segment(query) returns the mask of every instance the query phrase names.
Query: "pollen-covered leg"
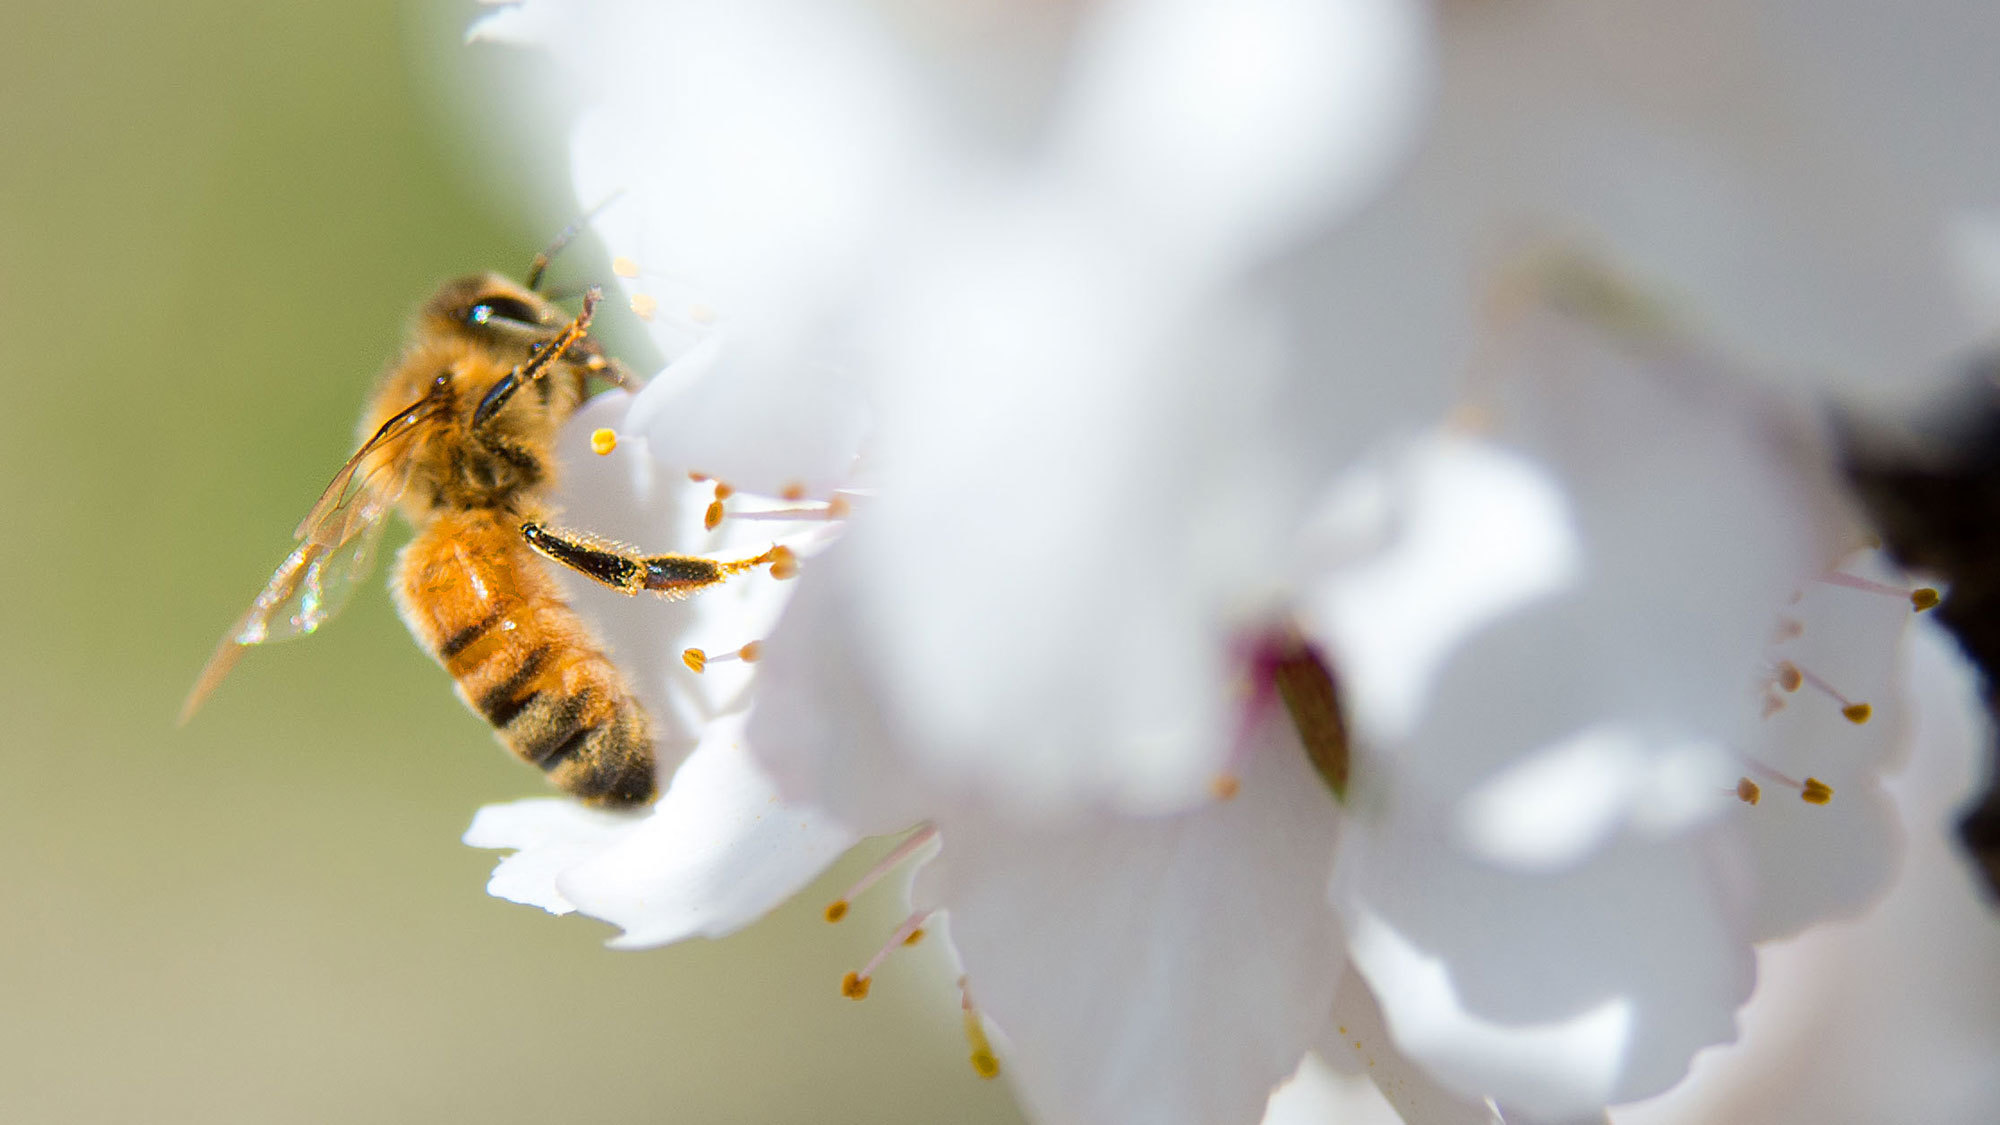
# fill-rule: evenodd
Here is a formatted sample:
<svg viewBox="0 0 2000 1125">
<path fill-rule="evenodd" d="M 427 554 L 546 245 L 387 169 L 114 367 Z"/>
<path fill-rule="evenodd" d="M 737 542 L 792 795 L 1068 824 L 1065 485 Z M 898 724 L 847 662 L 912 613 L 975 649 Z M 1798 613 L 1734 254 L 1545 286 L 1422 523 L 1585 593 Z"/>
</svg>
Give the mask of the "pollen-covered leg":
<svg viewBox="0 0 2000 1125">
<path fill-rule="evenodd" d="M 797 572 L 797 560 L 790 549 L 778 544 L 756 557 L 734 560 L 717 560 L 674 554 L 649 556 L 571 532 L 553 530 L 530 521 L 521 525 L 521 535 L 539 554 L 611 588 L 633 595 L 646 590 L 672 598 L 682 597 L 761 565 L 769 565 L 774 578 L 789 578 Z"/>
</svg>

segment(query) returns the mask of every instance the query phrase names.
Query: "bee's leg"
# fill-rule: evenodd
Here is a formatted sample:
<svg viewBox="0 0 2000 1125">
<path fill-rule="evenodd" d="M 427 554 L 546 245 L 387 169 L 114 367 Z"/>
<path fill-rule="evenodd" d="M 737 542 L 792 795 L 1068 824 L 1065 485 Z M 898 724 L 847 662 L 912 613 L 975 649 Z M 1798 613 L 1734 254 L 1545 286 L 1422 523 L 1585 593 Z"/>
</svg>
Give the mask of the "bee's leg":
<svg viewBox="0 0 2000 1125">
<path fill-rule="evenodd" d="M 562 358 L 569 349 L 583 339 L 602 293 L 594 287 L 586 293 L 580 313 L 553 338 L 538 349 L 528 363 L 512 370 L 491 388 L 475 408 L 471 426 L 475 432 L 482 430 L 519 389 L 542 376 L 550 364 Z"/>
<path fill-rule="evenodd" d="M 751 559 L 717 560 L 674 554 L 648 556 L 594 543 L 573 533 L 549 529 L 534 521 L 521 524 L 521 533 L 530 546 L 543 556 L 613 589 L 629 594 L 650 591 L 675 599 L 724 581 L 728 576 L 769 564 L 774 577 L 787 578 L 796 573 L 797 562 L 789 548 L 779 545 Z"/>
</svg>

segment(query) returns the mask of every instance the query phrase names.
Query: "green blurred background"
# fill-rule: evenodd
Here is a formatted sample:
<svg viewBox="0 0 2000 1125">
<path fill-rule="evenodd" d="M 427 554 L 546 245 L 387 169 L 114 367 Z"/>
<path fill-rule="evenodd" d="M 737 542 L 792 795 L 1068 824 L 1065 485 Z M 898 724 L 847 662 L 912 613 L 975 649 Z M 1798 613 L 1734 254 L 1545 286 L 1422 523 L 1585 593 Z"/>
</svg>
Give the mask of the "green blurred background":
<svg viewBox="0 0 2000 1125">
<path fill-rule="evenodd" d="M 0 697 L 7 766 L 0 788 L 0 1122 L 1016 1121 L 1005 1087 L 971 1075 L 941 952 L 934 943 L 893 959 L 865 1004 L 840 999 L 836 985 L 896 922 L 892 895 L 877 891 L 838 929 L 819 920 L 819 907 L 859 870 L 853 858 L 791 906 L 735 939 L 632 954 L 603 950 L 608 927 L 499 902 L 482 892 L 494 856 L 457 843 L 479 804 L 541 792 L 451 695 L 444 675 L 410 642 L 377 581 L 318 638 L 252 653 L 189 729 L 172 725 L 181 698 L 214 642 L 288 548 L 288 531 L 347 452 L 363 392 L 397 345 L 409 310 L 442 277 L 488 267 L 515 272 L 571 214 L 564 144 L 528 54 L 460 45 L 470 0 L 372 0 L 335 4 L 120 3 L 12 6 L 0 52 L 0 342 L 0 453 L 12 532 L 0 537 Z"/>
</svg>

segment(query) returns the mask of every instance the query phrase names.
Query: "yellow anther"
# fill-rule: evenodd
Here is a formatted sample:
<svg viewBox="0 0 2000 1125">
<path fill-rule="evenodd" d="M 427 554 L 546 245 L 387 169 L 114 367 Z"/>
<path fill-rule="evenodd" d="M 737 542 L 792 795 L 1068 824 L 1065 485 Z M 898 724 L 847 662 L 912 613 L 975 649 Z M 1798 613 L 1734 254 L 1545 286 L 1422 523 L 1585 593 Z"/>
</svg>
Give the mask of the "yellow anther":
<svg viewBox="0 0 2000 1125">
<path fill-rule="evenodd" d="M 1833 797 L 1833 790 L 1823 782 L 1815 778 L 1807 777 L 1802 787 L 1802 799 L 1808 803 L 1816 805 L 1827 805 Z"/>
<path fill-rule="evenodd" d="M 717 481 L 714 486 L 714 499 L 720 501 L 729 499 L 734 493 L 733 487 L 723 482 Z"/>
<path fill-rule="evenodd" d="M 870 979 L 855 972 L 850 971 L 843 978 L 841 985 L 841 993 L 844 997 L 858 1001 L 866 998 L 869 993 L 871 983 Z"/>
<path fill-rule="evenodd" d="M 970 1049 L 969 1060 L 975 1072 L 984 1079 L 996 1078 L 1000 1071 L 1000 1063 L 990 1044 L 976 1010 L 968 1008 L 963 1013 L 965 1033 Z"/>
<path fill-rule="evenodd" d="M 711 531 L 720 525 L 724 517 L 724 506 L 721 500 L 713 500 L 707 507 L 704 517 L 704 528 Z"/>
<path fill-rule="evenodd" d="M 631 311 L 642 320 L 651 321 L 658 311 L 659 303 L 655 297 L 644 293 L 636 293 L 631 298 L 629 304 Z"/>
<path fill-rule="evenodd" d="M 1841 713 L 1850 722 L 1858 725 L 1867 723 L 1872 715 L 1872 706 L 1865 702 L 1857 702 L 1843 706 Z"/>
<path fill-rule="evenodd" d="M 753 641 L 745 644 L 739 649 L 737 654 L 740 659 L 746 662 L 755 662 L 761 657 L 761 642 Z"/>
<path fill-rule="evenodd" d="M 1921 587 L 1912 591 L 1910 598 L 1913 607 L 1916 612 L 1924 612 L 1937 606 L 1941 600 L 1941 596 L 1935 588 L 1927 587 Z"/>
<path fill-rule="evenodd" d="M 828 502 L 826 513 L 827 519 L 845 519 L 850 513 L 850 505 L 846 497 L 837 495 Z"/>
<path fill-rule="evenodd" d="M 703 483 L 710 479 L 707 475 L 697 472 L 691 471 L 687 474 L 690 481 L 694 483 Z"/>
<path fill-rule="evenodd" d="M 850 903 L 845 899 L 839 899 L 827 905 L 824 912 L 825 921 L 829 923 L 838 923 L 846 917 L 850 908 Z"/>
<path fill-rule="evenodd" d="M 610 428 L 598 428 L 591 433 L 590 440 L 590 447 L 594 453 L 601 456 L 606 455 L 614 451 L 617 445 L 617 434 Z"/>
<path fill-rule="evenodd" d="M 1758 804 L 1761 798 L 1761 787 L 1748 777 L 1743 777 L 1738 781 L 1735 792 L 1738 798 L 1745 803 L 1754 806 Z"/>
<path fill-rule="evenodd" d="M 699 648 L 686 648 L 682 655 L 683 662 L 690 670 L 698 674 L 704 672 L 707 659 L 704 651 Z"/>
<path fill-rule="evenodd" d="M 1227 801 L 1233 799 L 1240 791 L 1241 783 L 1237 776 L 1225 773 L 1216 775 L 1209 783 L 1209 788 L 1212 795 L 1217 801 Z"/>
<path fill-rule="evenodd" d="M 1804 631 L 1803 623 L 1794 618 L 1782 617 L 1778 620 L 1773 636 L 1773 643 L 1781 643 L 1799 637 Z"/>
<path fill-rule="evenodd" d="M 799 568 L 795 554 L 788 548 L 779 544 L 770 551 L 770 574 L 775 579 L 786 580 L 797 576 Z"/>
<path fill-rule="evenodd" d="M 1777 670 L 1777 685 L 1786 692 L 1796 692 L 1803 683 L 1803 674 L 1797 666 L 1788 661 L 1779 664 Z"/>
<path fill-rule="evenodd" d="M 629 279 L 638 277 L 640 271 L 636 262 L 627 257 L 620 256 L 612 258 L 611 269 L 615 275 Z"/>
<path fill-rule="evenodd" d="M 912 930 L 902 943 L 906 946 L 914 946 L 920 943 L 924 938 L 927 932 L 921 927 Z"/>
<path fill-rule="evenodd" d="M 781 498 L 785 500 L 795 502 L 803 499 L 806 494 L 805 486 L 801 483 L 794 482 L 783 486 L 780 493 Z"/>
</svg>

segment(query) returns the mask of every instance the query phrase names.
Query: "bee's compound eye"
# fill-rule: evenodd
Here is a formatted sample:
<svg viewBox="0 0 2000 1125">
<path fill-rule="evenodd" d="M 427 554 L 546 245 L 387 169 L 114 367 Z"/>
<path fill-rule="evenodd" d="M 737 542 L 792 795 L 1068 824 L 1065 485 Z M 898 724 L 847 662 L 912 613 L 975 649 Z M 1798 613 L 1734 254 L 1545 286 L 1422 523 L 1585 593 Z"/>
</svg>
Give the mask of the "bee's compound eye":
<svg viewBox="0 0 2000 1125">
<path fill-rule="evenodd" d="M 494 295 L 481 298 L 469 307 L 464 314 L 465 323 L 474 326 L 482 326 L 497 318 L 526 325 L 537 325 L 542 321 L 538 311 L 524 301 L 504 295 Z"/>
</svg>

